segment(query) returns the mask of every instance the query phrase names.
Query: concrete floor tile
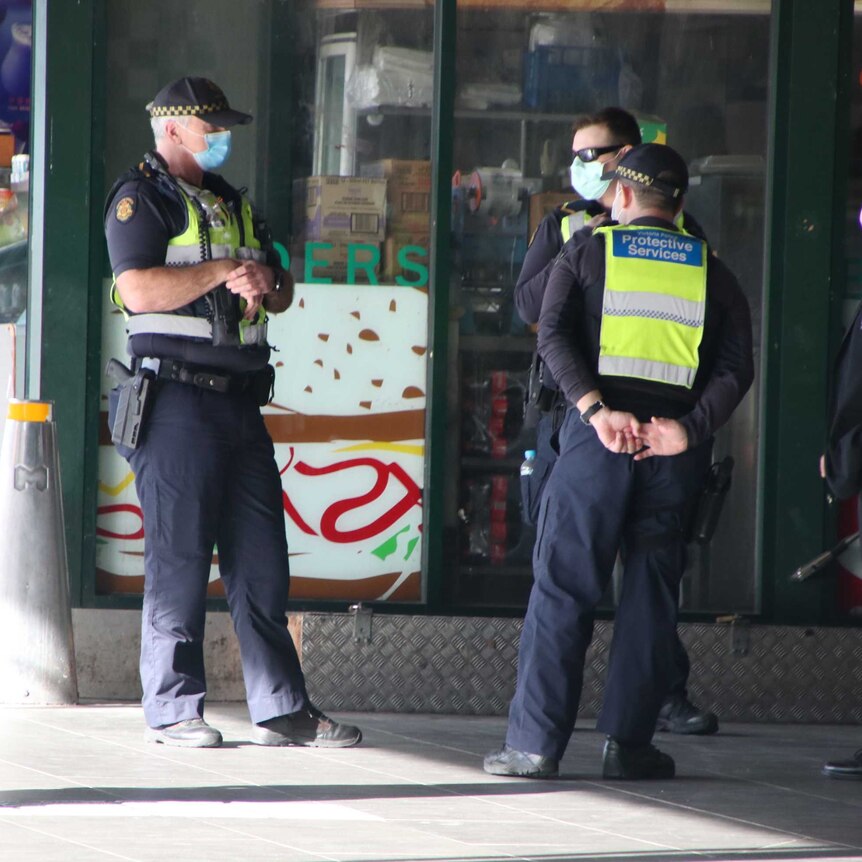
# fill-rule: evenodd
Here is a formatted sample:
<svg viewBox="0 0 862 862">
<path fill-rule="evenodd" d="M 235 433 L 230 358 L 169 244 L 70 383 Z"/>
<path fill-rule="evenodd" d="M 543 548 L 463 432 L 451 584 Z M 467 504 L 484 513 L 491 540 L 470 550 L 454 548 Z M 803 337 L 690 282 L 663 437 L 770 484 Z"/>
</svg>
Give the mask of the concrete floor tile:
<svg viewBox="0 0 862 862">
<path fill-rule="evenodd" d="M 506 723 L 500 718 L 372 714 L 336 716 L 362 727 L 366 741 L 355 749 L 264 748 L 248 744 L 249 717 L 243 704 L 209 704 L 206 719 L 225 734 L 225 747 L 213 750 L 186 750 L 144 743 L 141 707 L 127 704 L 89 704 L 76 707 L 0 708 L 0 860 L 80 862 L 105 859 L 255 862 L 259 860 L 338 860 L 342 862 L 397 862 L 530 860 L 552 862 L 636 859 L 646 862 L 755 859 L 862 859 L 862 782 L 837 782 L 819 776 L 824 759 L 849 755 L 861 744 L 859 727 L 726 725 L 713 737 L 658 736 L 655 743 L 677 760 L 678 779 L 659 782 L 605 782 L 600 780 L 602 738 L 588 722 L 578 728 L 561 764 L 563 779 L 539 782 L 487 776 L 481 769 L 482 754 L 500 745 Z"/>
</svg>

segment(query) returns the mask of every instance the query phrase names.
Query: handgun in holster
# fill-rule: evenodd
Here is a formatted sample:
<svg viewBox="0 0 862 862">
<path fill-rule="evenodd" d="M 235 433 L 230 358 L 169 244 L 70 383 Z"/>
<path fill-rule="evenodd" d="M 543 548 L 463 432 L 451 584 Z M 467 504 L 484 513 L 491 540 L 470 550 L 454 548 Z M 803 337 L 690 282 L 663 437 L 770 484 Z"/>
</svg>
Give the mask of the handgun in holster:
<svg viewBox="0 0 862 862">
<path fill-rule="evenodd" d="M 212 315 L 212 345 L 218 347 L 224 346 L 235 347 L 241 346 L 240 333 L 240 316 L 237 298 L 222 284 L 207 293 L 205 297 Z"/>
<path fill-rule="evenodd" d="M 134 372 L 112 357 L 106 367 L 106 373 L 117 382 L 118 401 L 111 429 L 111 439 L 114 444 L 133 450 L 137 448 L 145 422 L 151 406 L 154 393 L 155 374 L 151 369 L 139 368 Z"/>
<path fill-rule="evenodd" d="M 693 521 L 690 540 L 700 544 L 706 544 L 711 541 L 718 523 L 725 498 L 730 487 L 734 459 L 730 456 L 726 456 L 723 460 L 712 464 L 708 473 L 705 485 L 700 497 Z"/>
<path fill-rule="evenodd" d="M 529 375 L 528 382 L 525 408 L 533 406 L 541 412 L 546 413 L 552 409 L 557 395 L 557 390 L 544 385 L 545 379 L 545 368 L 544 363 L 537 353 L 534 353 Z"/>
</svg>

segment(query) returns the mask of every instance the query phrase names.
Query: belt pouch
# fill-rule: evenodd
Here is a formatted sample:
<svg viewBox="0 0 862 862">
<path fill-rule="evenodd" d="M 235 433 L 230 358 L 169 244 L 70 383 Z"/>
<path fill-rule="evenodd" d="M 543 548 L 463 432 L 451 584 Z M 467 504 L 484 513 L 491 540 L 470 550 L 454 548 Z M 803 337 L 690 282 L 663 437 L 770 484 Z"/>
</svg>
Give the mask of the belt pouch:
<svg viewBox="0 0 862 862">
<path fill-rule="evenodd" d="M 273 365 L 267 365 L 266 367 L 253 373 L 250 386 L 256 402 L 259 406 L 263 406 L 267 404 L 271 401 L 274 394 L 274 387 L 275 373 Z"/>
</svg>

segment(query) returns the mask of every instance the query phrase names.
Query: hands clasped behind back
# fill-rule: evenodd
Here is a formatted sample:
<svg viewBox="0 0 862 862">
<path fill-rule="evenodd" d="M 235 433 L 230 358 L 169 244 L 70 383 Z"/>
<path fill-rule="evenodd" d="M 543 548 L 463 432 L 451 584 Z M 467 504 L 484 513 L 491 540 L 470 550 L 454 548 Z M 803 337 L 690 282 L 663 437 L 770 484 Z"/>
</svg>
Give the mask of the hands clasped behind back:
<svg viewBox="0 0 862 862">
<path fill-rule="evenodd" d="M 605 408 L 594 415 L 590 421 L 603 445 L 611 452 L 632 455 L 636 461 L 656 456 L 669 456 L 683 453 L 688 447 L 688 437 L 684 426 L 676 420 L 658 417 L 653 417 L 649 423 L 641 423 L 632 413 Z"/>
<path fill-rule="evenodd" d="M 606 406 L 591 417 L 590 423 L 604 446 L 610 451 L 616 453 L 633 455 L 641 449 L 643 445 L 638 436 L 639 422 L 632 413 L 612 410 Z"/>
</svg>

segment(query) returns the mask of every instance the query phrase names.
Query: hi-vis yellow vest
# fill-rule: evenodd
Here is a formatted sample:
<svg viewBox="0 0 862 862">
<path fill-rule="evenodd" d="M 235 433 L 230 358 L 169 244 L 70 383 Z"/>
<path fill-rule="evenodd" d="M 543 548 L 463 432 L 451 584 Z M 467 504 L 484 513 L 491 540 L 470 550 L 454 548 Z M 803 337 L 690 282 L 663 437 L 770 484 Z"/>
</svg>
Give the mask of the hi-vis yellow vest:
<svg viewBox="0 0 862 862">
<path fill-rule="evenodd" d="M 606 266 L 598 364 L 598 375 L 631 377 L 692 388 L 699 362 L 698 350 L 702 339 L 706 308 L 707 250 L 705 242 L 687 234 L 660 228 L 641 226 L 616 226 L 596 229 L 605 236 Z"/>
<path fill-rule="evenodd" d="M 243 196 L 241 210 L 238 216 L 213 192 L 176 181 L 176 187 L 186 203 L 188 221 L 185 231 L 169 240 L 165 260 L 165 266 L 184 266 L 223 258 L 253 259 L 264 263 L 265 255 L 254 232 L 254 222 L 250 202 Z M 145 333 L 212 339 L 212 327 L 210 321 L 205 318 L 174 312 L 130 314 L 124 307 L 114 280 L 111 292 L 112 302 L 126 314 L 126 329 L 129 336 Z M 266 344 L 266 314 L 261 306 L 254 321 L 240 320 L 240 343 L 247 346 Z M 206 219 L 201 231 L 201 215 Z M 240 219 L 244 229 L 240 232 Z M 241 237 L 245 244 L 240 247 Z"/>
<path fill-rule="evenodd" d="M 584 211 L 574 212 L 564 217 L 561 221 L 561 232 L 563 245 L 567 242 L 576 231 L 586 226 L 592 217 L 585 209 Z"/>
</svg>

